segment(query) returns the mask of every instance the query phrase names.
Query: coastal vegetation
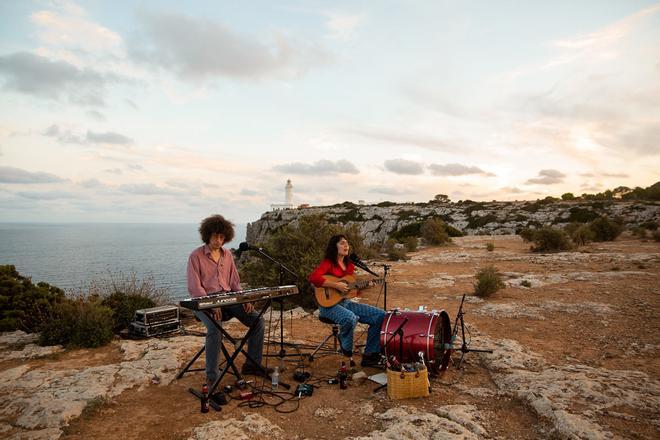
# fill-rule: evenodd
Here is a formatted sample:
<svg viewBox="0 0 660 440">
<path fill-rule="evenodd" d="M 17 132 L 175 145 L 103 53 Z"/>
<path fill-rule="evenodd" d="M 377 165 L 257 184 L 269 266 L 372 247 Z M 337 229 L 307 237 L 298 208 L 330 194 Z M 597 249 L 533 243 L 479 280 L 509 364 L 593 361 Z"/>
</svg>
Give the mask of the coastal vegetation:
<svg viewBox="0 0 660 440">
<path fill-rule="evenodd" d="M 474 293 L 476 296 L 484 298 L 492 295 L 499 290 L 505 287 L 505 285 L 497 268 L 491 265 L 483 268 L 478 271 L 475 276 L 476 280 L 474 284 Z"/>
<path fill-rule="evenodd" d="M 518 233 L 526 241 L 533 242 L 532 250 L 536 252 L 567 251 L 586 244 L 592 242 L 614 241 L 623 231 L 624 227 L 621 221 L 612 220 L 607 217 L 599 217 L 587 223 L 580 223 L 574 222 L 567 225 L 563 228 L 557 228 L 550 226 L 545 226 L 538 228 L 525 228 Z"/>
<path fill-rule="evenodd" d="M 345 226 L 331 223 L 322 215 L 308 215 L 300 218 L 298 222 L 285 225 L 272 233 L 264 243 L 257 243 L 262 247 L 274 258 L 281 262 L 295 273 L 297 277 L 295 281 L 301 293 L 291 298 L 291 302 L 308 308 L 314 307 L 312 285 L 307 281 L 307 277 L 323 258 L 326 244 L 332 235 L 339 234 L 345 234 L 352 246 L 352 251 L 365 258 L 376 255 L 376 251 L 364 245 L 363 240 L 357 225 Z M 246 282 L 251 286 L 268 286 L 293 283 L 292 276 L 285 272 L 281 281 L 278 266 L 254 253 L 240 258 L 239 268 L 242 280 Z"/>
<path fill-rule="evenodd" d="M 108 279 L 95 280 L 87 291 L 79 291 L 68 295 L 61 289 L 44 282 L 32 283 L 31 279 L 20 275 L 14 265 L 2 265 L 0 269 L 0 331 L 11 331 L 20 330 L 30 333 L 40 333 L 40 345 L 51 345 L 58 344 L 70 347 L 97 347 L 107 344 L 117 334 L 127 327 L 137 309 L 151 307 L 163 301 L 165 293 L 162 289 L 157 289 L 153 279 L 147 278 L 140 281 L 134 273 L 130 275 L 111 274 Z"/>
</svg>

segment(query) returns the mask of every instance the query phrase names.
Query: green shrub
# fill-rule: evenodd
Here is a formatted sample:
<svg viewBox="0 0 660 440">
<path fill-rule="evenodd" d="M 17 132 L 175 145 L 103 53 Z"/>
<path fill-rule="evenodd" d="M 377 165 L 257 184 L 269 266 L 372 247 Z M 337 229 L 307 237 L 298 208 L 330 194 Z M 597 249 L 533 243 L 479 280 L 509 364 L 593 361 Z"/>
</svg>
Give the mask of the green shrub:
<svg viewBox="0 0 660 440">
<path fill-rule="evenodd" d="M 124 329 L 128 328 L 129 324 L 133 319 L 136 310 L 153 307 L 157 304 L 149 297 L 137 294 L 126 294 L 122 292 L 114 292 L 101 300 L 101 305 L 107 307 L 112 311 L 113 323 L 113 332 L 118 333 Z"/>
<path fill-rule="evenodd" d="M 602 242 L 603 241 L 613 241 L 620 235 L 623 230 L 623 226 L 619 223 L 613 221 L 606 217 L 601 217 L 589 223 L 589 227 L 594 235 L 594 241 Z"/>
<path fill-rule="evenodd" d="M 497 221 L 497 217 L 491 213 L 481 217 L 471 217 L 467 226 L 468 229 L 475 229 L 484 226 L 489 223 Z"/>
<path fill-rule="evenodd" d="M 523 240 L 527 242 L 531 242 L 532 241 L 534 236 L 535 230 L 530 228 L 524 228 L 518 232 L 518 234 Z"/>
<path fill-rule="evenodd" d="M 532 240 L 534 244 L 534 252 L 540 252 L 570 250 L 572 247 L 571 241 L 567 233 L 562 230 L 546 226 L 536 230 L 534 232 Z"/>
<path fill-rule="evenodd" d="M 591 221 L 599 217 L 599 214 L 589 209 L 582 208 L 578 207 L 573 207 L 569 210 L 570 214 L 568 220 L 569 222 L 586 223 Z"/>
<path fill-rule="evenodd" d="M 501 278 L 501 274 L 499 272 L 494 266 L 488 266 L 476 272 L 476 282 L 474 285 L 474 292 L 476 296 L 482 297 L 486 297 L 490 296 L 499 290 L 505 287 L 505 285 Z"/>
<path fill-rule="evenodd" d="M 421 230 L 422 222 L 415 222 L 404 226 L 398 229 L 390 234 L 390 238 L 398 241 L 402 241 L 409 237 L 419 237 L 421 234 Z"/>
<path fill-rule="evenodd" d="M 394 261 L 405 260 L 407 259 L 406 252 L 405 248 L 399 243 L 392 239 L 391 239 L 386 242 L 385 250 L 389 261 Z"/>
<path fill-rule="evenodd" d="M 633 236 L 639 237 L 639 238 L 643 239 L 647 238 L 647 229 L 641 226 L 640 226 L 633 228 L 631 231 Z"/>
<path fill-rule="evenodd" d="M 446 225 L 442 219 L 435 217 L 426 220 L 421 226 L 420 231 L 426 242 L 432 245 L 439 245 L 447 243 L 451 241 L 446 229 Z"/>
<path fill-rule="evenodd" d="M 593 240 L 594 236 L 593 232 L 588 225 L 579 223 L 571 223 L 564 228 L 564 230 L 569 236 L 575 245 L 582 246 Z"/>
<path fill-rule="evenodd" d="M 1 265 L 0 270 L 0 331 L 8 331 L 21 330 L 29 333 L 38 332 L 45 321 L 51 313 L 53 307 L 63 301 L 65 297 L 63 290 L 44 282 L 33 284 L 30 278 L 22 277 L 13 265 Z"/>
<path fill-rule="evenodd" d="M 102 346 L 111 341 L 113 337 L 112 329 L 113 325 L 112 312 L 109 308 L 102 306 L 98 298 L 85 298 L 81 296 L 56 304 L 53 309 L 50 316 L 41 328 L 40 339 L 40 345 L 64 345 L 70 347 L 83 347 L 90 348 Z"/>
<path fill-rule="evenodd" d="M 487 250 L 487 251 L 491 252 L 494 251 L 495 247 L 493 243 L 491 242 L 487 242 L 485 246 Z"/>
<path fill-rule="evenodd" d="M 645 227 L 644 228 L 652 231 L 656 231 L 658 228 L 658 223 L 655 221 L 648 221 L 643 223 L 639 226 Z"/>
<path fill-rule="evenodd" d="M 404 241 L 404 246 L 406 251 L 409 252 L 413 252 L 417 250 L 418 243 L 418 239 L 415 237 L 407 237 Z"/>
<path fill-rule="evenodd" d="M 451 237 L 463 237 L 464 233 L 460 230 L 446 223 L 445 224 L 445 228 L 450 238 Z"/>
<path fill-rule="evenodd" d="M 316 308 L 313 298 L 313 286 L 307 281 L 307 277 L 323 258 L 327 242 L 332 235 L 342 233 L 346 235 L 351 245 L 351 251 L 366 259 L 371 257 L 374 253 L 374 249 L 365 246 L 357 225 L 346 227 L 329 223 L 323 215 L 307 215 L 300 218 L 297 224 L 286 225 L 271 234 L 265 243 L 259 243 L 272 257 L 280 261 L 298 275 L 296 283 L 300 291 L 299 295 L 291 296 L 290 301 L 295 304 L 308 308 Z M 252 253 L 246 260 L 242 259 L 239 269 L 242 280 L 252 287 L 271 286 L 279 284 L 279 274 L 278 267 L 266 259 Z M 284 283 L 291 283 L 291 277 L 285 274 Z"/>
<path fill-rule="evenodd" d="M 527 287 L 525 288 L 530 288 L 532 285 L 530 281 L 528 280 L 523 280 L 520 282 L 520 286 Z"/>
</svg>

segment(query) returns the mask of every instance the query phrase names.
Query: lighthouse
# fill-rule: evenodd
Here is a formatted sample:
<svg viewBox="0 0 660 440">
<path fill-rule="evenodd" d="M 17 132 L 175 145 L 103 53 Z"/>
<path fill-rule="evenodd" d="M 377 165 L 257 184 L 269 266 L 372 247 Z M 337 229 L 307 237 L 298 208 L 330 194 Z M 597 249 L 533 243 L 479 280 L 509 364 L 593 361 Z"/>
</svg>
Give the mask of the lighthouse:
<svg viewBox="0 0 660 440">
<path fill-rule="evenodd" d="M 290 179 L 287 179 L 287 181 L 285 187 L 285 206 L 286 204 L 288 208 L 293 208 L 293 186 Z"/>
<path fill-rule="evenodd" d="M 287 179 L 284 189 L 285 189 L 285 203 L 281 204 L 271 204 L 271 209 L 273 210 L 294 209 L 295 207 L 293 203 L 293 186 L 291 180 Z"/>
</svg>

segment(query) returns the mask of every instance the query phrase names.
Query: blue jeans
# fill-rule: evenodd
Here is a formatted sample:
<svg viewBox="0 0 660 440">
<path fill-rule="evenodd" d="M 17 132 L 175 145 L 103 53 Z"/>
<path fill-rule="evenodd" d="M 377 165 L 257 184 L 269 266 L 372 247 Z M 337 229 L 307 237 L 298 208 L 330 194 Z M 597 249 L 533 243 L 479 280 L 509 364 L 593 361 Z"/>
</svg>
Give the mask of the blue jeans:
<svg viewBox="0 0 660 440">
<path fill-rule="evenodd" d="M 364 323 L 369 325 L 366 344 L 364 352 L 369 354 L 380 352 L 380 333 L 382 322 L 386 314 L 385 311 L 367 304 L 362 304 L 344 299 L 339 303 L 331 307 L 319 307 L 319 315 L 324 318 L 329 319 L 337 323 L 340 327 L 339 338 L 342 348 L 348 351 L 352 351 L 353 345 L 354 330 L 357 322 Z"/>
<path fill-rule="evenodd" d="M 219 361 L 220 345 L 222 342 L 222 334 L 216 327 L 208 316 L 199 310 L 193 313 L 200 319 L 207 329 L 205 344 L 206 374 L 208 383 L 212 385 L 219 376 Z M 265 326 L 263 317 L 258 321 L 252 334 L 247 342 L 247 353 L 254 361 L 261 365 L 263 349 L 264 333 Z M 246 313 L 242 304 L 237 304 L 229 306 L 222 307 L 222 322 L 226 321 L 234 317 L 238 319 L 241 323 L 249 327 L 254 323 L 260 313 L 256 310 L 250 313 Z"/>
</svg>

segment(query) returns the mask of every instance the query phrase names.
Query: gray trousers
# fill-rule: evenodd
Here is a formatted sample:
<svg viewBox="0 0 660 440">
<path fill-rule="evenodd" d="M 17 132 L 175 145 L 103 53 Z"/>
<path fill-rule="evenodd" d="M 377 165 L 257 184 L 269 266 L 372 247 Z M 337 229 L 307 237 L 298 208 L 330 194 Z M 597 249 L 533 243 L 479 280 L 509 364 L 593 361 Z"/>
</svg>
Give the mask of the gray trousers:
<svg viewBox="0 0 660 440">
<path fill-rule="evenodd" d="M 209 385 L 213 384 L 219 376 L 219 363 L 220 345 L 222 342 L 222 334 L 217 328 L 210 318 L 204 312 L 198 311 L 193 312 L 204 324 L 207 329 L 205 344 L 206 371 L 207 381 Z M 255 326 L 253 332 L 247 342 L 247 353 L 254 361 L 261 365 L 262 358 L 265 326 L 263 316 Z M 234 317 L 238 319 L 244 325 L 250 327 L 255 321 L 260 313 L 256 310 L 250 313 L 246 313 L 242 304 L 230 305 L 222 308 L 222 322 L 226 321 Z"/>
</svg>

